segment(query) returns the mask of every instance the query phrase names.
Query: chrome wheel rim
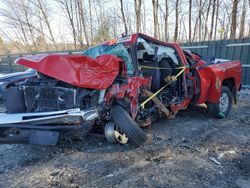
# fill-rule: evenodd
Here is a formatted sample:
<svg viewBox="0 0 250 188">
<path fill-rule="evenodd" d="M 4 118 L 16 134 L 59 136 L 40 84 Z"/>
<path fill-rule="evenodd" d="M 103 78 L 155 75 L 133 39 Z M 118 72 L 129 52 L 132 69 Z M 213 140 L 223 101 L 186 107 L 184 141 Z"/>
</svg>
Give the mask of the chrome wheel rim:
<svg viewBox="0 0 250 188">
<path fill-rule="evenodd" d="M 110 122 L 105 125 L 105 128 L 104 133 L 105 131 L 105 136 L 108 142 L 112 144 L 117 143 L 126 144 L 128 142 L 128 138 L 125 134 L 121 132 L 117 126 L 115 126 L 115 124 L 111 122 Z"/>
<path fill-rule="evenodd" d="M 227 111 L 229 104 L 229 95 L 228 97 L 227 93 L 222 93 L 222 94 L 219 101 L 219 108 L 221 112 L 225 113 Z"/>
</svg>

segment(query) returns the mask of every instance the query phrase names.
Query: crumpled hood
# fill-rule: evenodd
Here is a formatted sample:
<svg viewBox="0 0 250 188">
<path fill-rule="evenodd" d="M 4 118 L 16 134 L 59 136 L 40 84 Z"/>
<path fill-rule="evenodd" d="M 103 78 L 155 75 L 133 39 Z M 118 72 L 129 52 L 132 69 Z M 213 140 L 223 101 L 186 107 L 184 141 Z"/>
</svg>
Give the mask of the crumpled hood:
<svg viewBox="0 0 250 188">
<path fill-rule="evenodd" d="M 102 55 L 94 59 L 86 56 L 80 55 L 66 55 L 53 54 L 49 55 L 36 55 L 23 57 L 17 60 L 16 63 L 36 70 L 37 71 L 46 75 L 65 82 L 73 85 L 78 87 L 94 89 L 106 89 L 110 87 L 119 72 L 119 64 L 122 60 L 120 58 L 113 55 Z"/>
</svg>

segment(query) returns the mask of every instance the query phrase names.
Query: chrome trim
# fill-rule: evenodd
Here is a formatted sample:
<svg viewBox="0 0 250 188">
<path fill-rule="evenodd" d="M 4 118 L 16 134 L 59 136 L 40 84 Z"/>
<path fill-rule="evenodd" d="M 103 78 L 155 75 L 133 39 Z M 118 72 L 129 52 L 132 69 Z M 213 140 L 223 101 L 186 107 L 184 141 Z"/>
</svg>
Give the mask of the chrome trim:
<svg viewBox="0 0 250 188">
<path fill-rule="evenodd" d="M 30 122 L 35 122 L 47 120 L 53 120 L 61 118 L 74 117 L 80 117 L 84 120 L 82 121 L 89 121 L 93 120 L 98 117 L 98 113 L 97 109 L 90 109 L 82 110 L 82 111 L 78 108 L 74 109 L 71 109 L 58 111 L 48 112 L 27 113 L 9 114 L 3 114 L 5 113 L 0 114 L 0 125 L 5 124 L 25 123 Z"/>
</svg>

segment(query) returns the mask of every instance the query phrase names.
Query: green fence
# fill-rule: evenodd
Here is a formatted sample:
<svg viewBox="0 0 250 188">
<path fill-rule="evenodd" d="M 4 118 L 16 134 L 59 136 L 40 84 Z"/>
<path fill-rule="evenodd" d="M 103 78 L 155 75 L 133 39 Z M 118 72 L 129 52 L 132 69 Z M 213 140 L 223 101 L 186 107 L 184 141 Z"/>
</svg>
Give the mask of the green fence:
<svg viewBox="0 0 250 188">
<path fill-rule="evenodd" d="M 236 60 L 240 60 L 242 64 L 243 69 L 242 82 L 244 87 L 250 88 L 250 38 L 246 38 L 242 39 L 227 40 L 213 41 L 196 42 L 190 43 L 183 43 L 182 46 L 185 49 L 187 49 L 195 52 L 201 55 L 205 60 L 209 60 L 209 59 L 214 57 L 222 59 Z"/>
<path fill-rule="evenodd" d="M 15 65 L 15 60 L 21 57 L 23 57 L 29 55 L 35 55 L 33 54 L 28 53 L 24 54 L 18 54 L 4 55 L 0 55 L 0 73 L 9 73 L 14 72 L 25 71 L 27 68 L 23 66 L 16 64 Z M 56 51 L 44 52 L 34 53 L 37 54 L 49 54 L 53 53 L 62 54 L 80 54 L 84 51 L 82 50 L 78 50 L 80 51 Z"/>
</svg>

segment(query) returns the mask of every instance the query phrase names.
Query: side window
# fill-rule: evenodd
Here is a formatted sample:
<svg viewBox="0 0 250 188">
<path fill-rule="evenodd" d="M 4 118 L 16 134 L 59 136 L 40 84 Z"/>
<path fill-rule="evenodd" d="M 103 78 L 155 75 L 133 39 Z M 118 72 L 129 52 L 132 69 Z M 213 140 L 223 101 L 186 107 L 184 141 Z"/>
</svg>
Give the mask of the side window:
<svg viewBox="0 0 250 188">
<path fill-rule="evenodd" d="M 173 63 L 177 66 L 179 65 L 179 63 L 178 58 L 177 58 L 175 49 L 171 47 L 159 45 L 155 45 L 158 47 L 158 51 L 157 53 L 158 57 L 158 61 L 160 61 L 160 60 L 165 58 L 166 59 L 171 59 Z"/>
</svg>

